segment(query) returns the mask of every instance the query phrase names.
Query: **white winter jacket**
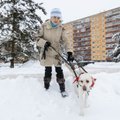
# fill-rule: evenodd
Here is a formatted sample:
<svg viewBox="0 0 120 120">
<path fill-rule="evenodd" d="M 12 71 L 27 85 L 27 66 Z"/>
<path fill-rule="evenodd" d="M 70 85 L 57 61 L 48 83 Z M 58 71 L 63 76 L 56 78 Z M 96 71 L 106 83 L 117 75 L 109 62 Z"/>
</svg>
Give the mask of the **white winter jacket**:
<svg viewBox="0 0 120 120">
<path fill-rule="evenodd" d="M 66 51 L 69 52 L 73 52 L 73 42 L 71 41 L 69 41 L 68 37 L 67 39 L 67 34 L 68 34 L 70 33 L 66 33 L 65 29 L 61 26 L 63 25 L 60 25 L 55 28 L 52 27 L 50 21 L 45 22 L 43 25 L 42 23 L 42 27 L 41 27 L 39 35 L 40 37 L 39 41 L 37 41 L 37 46 L 41 47 L 42 49 L 40 53 L 40 61 L 41 65 L 46 66 L 53 66 L 51 65 L 60 66 L 61 64 L 61 59 L 59 55 L 50 47 L 49 48 L 47 52 L 46 50 L 46 56 L 45 60 L 44 58 L 42 58 L 45 42 L 46 44 L 46 41 L 49 41 L 51 44 L 56 50 L 56 51 L 61 53 L 61 43 L 65 43 L 66 47 Z"/>
</svg>

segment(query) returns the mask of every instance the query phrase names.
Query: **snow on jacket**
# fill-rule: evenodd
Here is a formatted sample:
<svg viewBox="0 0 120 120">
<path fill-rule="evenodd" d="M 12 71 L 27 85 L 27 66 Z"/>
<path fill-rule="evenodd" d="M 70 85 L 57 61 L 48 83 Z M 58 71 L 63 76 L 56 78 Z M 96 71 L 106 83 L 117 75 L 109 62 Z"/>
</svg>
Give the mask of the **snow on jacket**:
<svg viewBox="0 0 120 120">
<path fill-rule="evenodd" d="M 66 47 L 66 51 L 73 52 L 72 45 L 73 47 L 72 42 L 73 41 L 69 41 L 69 39 L 67 37 L 68 32 L 67 34 L 66 32 L 62 26 L 63 25 L 60 25 L 54 28 L 52 27 L 50 21 L 48 21 L 42 24 L 39 34 L 41 35 L 39 35 L 40 37 L 39 41 L 37 41 L 37 46 L 41 47 L 42 48 L 40 54 L 40 64 L 44 66 L 53 66 L 51 65 L 60 66 L 61 64 L 61 59 L 59 55 L 51 48 L 49 47 L 47 52 L 46 50 L 46 56 L 45 60 L 44 58 L 42 59 L 43 52 L 45 43 L 47 42 L 45 41 L 49 41 L 51 44 L 56 50 L 56 51 L 61 53 L 61 43 L 65 43 Z"/>
</svg>

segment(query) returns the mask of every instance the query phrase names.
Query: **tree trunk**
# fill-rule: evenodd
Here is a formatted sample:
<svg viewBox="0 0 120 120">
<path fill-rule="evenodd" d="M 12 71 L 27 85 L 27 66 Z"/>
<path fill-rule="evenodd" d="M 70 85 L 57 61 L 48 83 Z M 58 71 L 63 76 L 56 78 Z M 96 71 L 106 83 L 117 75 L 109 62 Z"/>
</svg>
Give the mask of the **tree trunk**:
<svg viewBox="0 0 120 120">
<path fill-rule="evenodd" d="M 15 46 L 14 37 L 13 39 L 11 49 L 11 57 L 12 57 L 10 61 L 10 68 L 14 68 L 14 63 L 15 51 L 14 53 Z"/>
<path fill-rule="evenodd" d="M 11 57 L 12 57 L 10 61 L 10 68 L 14 68 L 14 64 L 15 50 L 15 37 L 13 36 L 12 42 L 11 51 Z M 13 17 L 12 30 L 13 35 L 14 35 L 14 34 L 16 26 L 16 24 L 17 24 L 15 20 L 16 18 L 14 9 L 15 1 L 16 0 L 12 0 L 13 4 L 13 13 L 12 17 Z"/>
</svg>

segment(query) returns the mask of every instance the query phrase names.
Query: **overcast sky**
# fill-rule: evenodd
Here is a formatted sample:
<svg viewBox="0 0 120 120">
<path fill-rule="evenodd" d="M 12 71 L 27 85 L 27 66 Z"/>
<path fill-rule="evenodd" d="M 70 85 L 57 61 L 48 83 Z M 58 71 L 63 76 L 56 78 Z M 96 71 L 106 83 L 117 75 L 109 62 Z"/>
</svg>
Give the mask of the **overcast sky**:
<svg viewBox="0 0 120 120">
<path fill-rule="evenodd" d="M 42 5 L 46 10 L 48 14 L 47 15 L 47 16 L 42 15 L 42 19 L 44 20 L 50 18 L 50 12 L 52 8 L 60 8 L 62 12 L 63 19 L 63 23 L 69 22 L 77 19 L 83 18 L 88 16 L 93 15 L 97 13 L 105 11 L 111 9 L 118 7 L 120 7 L 120 0 L 33 0 L 40 3 L 43 2 L 44 4 Z M 39 14 L 41 14 L 40 12 Z"/>
</svg>

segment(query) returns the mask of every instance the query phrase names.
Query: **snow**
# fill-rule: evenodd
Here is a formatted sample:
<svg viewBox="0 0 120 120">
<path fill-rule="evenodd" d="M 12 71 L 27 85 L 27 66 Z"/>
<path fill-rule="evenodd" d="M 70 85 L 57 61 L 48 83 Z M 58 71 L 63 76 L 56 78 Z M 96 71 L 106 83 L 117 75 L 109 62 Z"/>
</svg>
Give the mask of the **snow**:
<svg viewBox="0 0 120 120">
<path fill-rule="evenodd" d="M 64 72 L 66 80 L 66 89 L 69 95 L 68 97 L 64 98 L 62 98 L 59 92 L 59 88 L 55 77 L 55 71 L 53 68 L 53 73 L 52 77 L 51 86 L 49 90 L 47 92 L 43 87 L 43 86 L 44 67 L 40 66 L 39 62 L 37 61 L 30 61 L 22 65 L 19 65 L 21 64 L 16 65 L 14 69 L 9 68 L 9 64 L 0 64 L 0 120 L 119 120 L 120 118 L 120 67 L 120 63 L 111 63 L 103 62 L 92 64 L 90 64 L 84 67 L 87 71 L 93 75 L 97 79 L 96 83 L 94 87 L 91 91 L 89 97 L 89 103 L 90 107 L 86 109 L 85 114 L 82 118 L 79 114 L 79 105 L 78 100 L 73 88 L 73 74 L 68 70 L 66 66 L 63 65 Z"/>
</svg>

